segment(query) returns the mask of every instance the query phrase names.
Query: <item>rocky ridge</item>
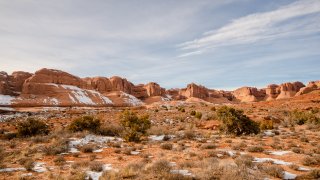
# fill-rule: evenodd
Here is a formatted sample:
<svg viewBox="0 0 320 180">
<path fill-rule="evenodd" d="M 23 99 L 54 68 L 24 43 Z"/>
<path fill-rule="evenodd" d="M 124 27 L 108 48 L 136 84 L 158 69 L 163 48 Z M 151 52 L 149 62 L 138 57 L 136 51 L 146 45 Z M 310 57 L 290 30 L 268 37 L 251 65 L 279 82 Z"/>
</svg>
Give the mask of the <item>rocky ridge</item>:
<svg viewBox="0 0 320 180">
<path fill-rule="evenodd" d="M 260 89 L 253 87 L 242 87 L 232 91 L 227 91 L 210 89 L 194 83 L 188 84 L 186 88 L 178 89 L 179 88 L 166 90 L 157 83 L 153 82 L 135 85 L 126 79 L 116 76 L 110 78 L 104 77 L 93 77 L 81 78 L 63 71 L 43 68 L 35 72 L 34 74 L 20 71 L 14 72 L 10 75 L 5 72 L 0 72 L 0 106 L 26 107 L 33 106 L 131 106 L 138 106 L 155 102 L 177 100 L 192 102 L 196 101 L 200 102 L 221 103 L 253 102 L 262 101 L 268 101 L 289 98 L 309 93 L 320 88 L 320 81 L 310 81 L 307 86 L 300 82 L 287 82 L 279 85 L 275 84 L 269 84 L 266 88 Z"/>
</svg>

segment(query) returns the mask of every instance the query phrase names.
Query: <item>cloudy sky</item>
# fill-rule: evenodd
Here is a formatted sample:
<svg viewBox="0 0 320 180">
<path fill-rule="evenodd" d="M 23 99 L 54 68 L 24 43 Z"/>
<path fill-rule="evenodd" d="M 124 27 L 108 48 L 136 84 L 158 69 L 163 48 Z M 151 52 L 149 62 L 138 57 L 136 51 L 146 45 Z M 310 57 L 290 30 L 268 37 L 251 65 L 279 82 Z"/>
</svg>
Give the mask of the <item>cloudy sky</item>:
<svg viewBox="0 0 320 180">
<path fill-rule="evenodd" d="M 298 80 L 304 82 L 320 79 L 320 0 L 270 0 L 266 1 L 256 0 L 138 0 L 0 0 L 0 70 L 10 72 L 18 70 L 33 72 L 43 67 L 60 69 L 81 77 L 92 76 L 109 76 L 117 75 L 125 77 L 134 83 L 143 83 L 154 81 L 167 88 L 176 87 L 185 87 L 188 83 L 193 82 L 217 89 L 233 89 L 242 85 L 262 87 L 270 83 L 278 83 Z"/>
</svg>

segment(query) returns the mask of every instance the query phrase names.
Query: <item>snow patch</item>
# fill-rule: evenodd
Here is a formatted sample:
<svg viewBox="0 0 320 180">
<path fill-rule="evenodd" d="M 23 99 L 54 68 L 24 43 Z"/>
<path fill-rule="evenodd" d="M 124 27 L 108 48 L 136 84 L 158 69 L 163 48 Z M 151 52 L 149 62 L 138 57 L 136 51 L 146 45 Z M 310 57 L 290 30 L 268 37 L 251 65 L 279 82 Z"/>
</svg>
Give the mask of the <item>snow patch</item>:
<svg viewBox="0 0 320 180">
<path fill-rule="evenodd" d="M 298 170 L 301 171 L 310 171 L 310 169 L 308 168 L 303 167 L 299 167 Z"/>
<path fill-rule="evenodd" d="M 15 99 L 15 97 L 7 95 L 4 95 L 0 94 L 0 105 L 10 105 L 13 103 L 11 101 Z"/>
<path fill-rule="evenodd" d="M 124 101 L 129 104 L 133 106 L 139 106 L 144 104 L 141 100 L 132 95 L 122 92 L 121 93 L 123 94 L 120 94 L 124 97 Z"/>
<path fill-rule="evenodd" d="M 175 135 L 174 135 L 152 135 L 148 137 L 150 140 L 155 141 L 162 141 L 163 140 L 165 136 L 169 137 L 171 139 L 175 137 Z"/>
<path fill-rule="evenodd" d="M 0 107 L 0 110 L 9 111 L 14 111 L 15 109 L 14 108 L 6 107 Z"/>
<path fill-rule="evenodd" d="M 6 168 L 0 169 L 0 172 L 9 172 L 20 171 L 24 171 L 27 169 L 20 167 L 22 168 Z"/>
<path fill-rule="evenodd" d="M 273 155 L 282 156 L 286 154 L 291 153 L 291 151 L 270 151 L 270 154 Z"/>
<path fill-rule="evenodd" d="M 254 161 L 253 162 L 261 163 L 271 161 L 275 164 L 280 165 L 289 165 L 293 164 L 290 162 L 286 162 L 281 160 L 270 158 L 254 158 Z"/>
<path fill-rule="evenodd" d="M 62 87 L 66 89 L 71 90 L 71 92 L 74 96 L 76 100 L 77 99 L 78 102 L 84 104 L 95 105 L 95 104 L 89 96 L 87 92 L 84 90 L 78 87 L 69 85 L 61 85 Z"/>
<path fill-rule="evenodd" d="M 36 162 L 34 166 L 33 171 L 41 173 L 47 171 L 46 166 L 45 168 L 45 163 L 41 162 Z"/>
<path fill-rule="evenodd" d="M 173 174 L 180 174 L 186 176 L 191 176 L 194 175 L 190 172 L 188 171 L 190 170 L 171 170 L 170 172 Z"/>
<path fill-rule="evenodd" d="M 112 170 L 112 165 L 110 164 L 107 164 L 103 165 L 103 170 L 102 172 L 88 171 L 86 172 L 89 177 L 93 180 L 99 180 L 99 179 L 102 175 L 104 171 L 107 171 Z"/>
<path fill-rule="evenodd" d="M 101 146 L 104 144 L 104 143 L 114 141 L 112 142 L 123 141 L 121 138 L 118 138 L 106 136 L 99 136 L 88 134 L 90 135 L 86 135 L 85 137 L 80 139 L 72 138 L 70 142 L 69 140 L 69 152 L 74 153 L 80 152 L 79 151 L 77 148 L 77 146 L 81 146 L 85 145 L 89 143 L 95 143 Z"/>
<path fill-rule="evenodd" d="M 285 171 L 284 172 L 283 179 L 287 180 L 291 180 L 296 178 L 298 176 L 295 174 L 293 174 L 289 172 Z"/>
</svg>

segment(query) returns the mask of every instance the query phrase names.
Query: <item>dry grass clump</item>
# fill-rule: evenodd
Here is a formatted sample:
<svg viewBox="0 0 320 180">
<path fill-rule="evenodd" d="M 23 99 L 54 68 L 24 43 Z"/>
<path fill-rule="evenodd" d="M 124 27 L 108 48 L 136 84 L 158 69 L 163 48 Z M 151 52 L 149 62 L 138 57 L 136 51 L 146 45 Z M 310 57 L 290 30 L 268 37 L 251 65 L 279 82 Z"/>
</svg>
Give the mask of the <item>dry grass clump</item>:
<svg viewBox="0 0 320 180">
<path fill-rule="evenodd" d="M 89 166 L 90 170 L 94 171 L 99 172 L 103 171 L 103 163 L 101 162 L 95 161 L 91 161 L 93 162 L 90 162 Z"/>
<path fill-rule="evenodd" d="M 67 179 L 70 180 L 84 180 L 87 176 L 88 175 L 84 172 L 77 170 L 75 171 L 71 171 L 70 174 Z"/>
<path fill-rule="evenodd" d="M 244 150 L 245 147 L 246 149 L 247 145 L 246 143 L 242 141 L 242 142 L 239 143 L 232 146 L 231 148 L 234 150 Z"/>
<path fill-rule="evenodd" d="M 271 176 L 277 178 L 283 178 L 284 174 L 284 169 L 281 167 L 277 165 L 262 163 L 264 164 L 258 164 L 258 168 L 262 171 Z"/>
<path fill-rule="evenodd" d="M 302 164 L 308 166 L 313 166 L 320 165 L 320 156 L 316 156 L 310 157 L 312 156 L 307 156 L 302 159 Z"/>
<path fill-rule="evenodd" d="M 304 150 L 300 148 L 296 147 L 295 147 L 291 149 L 292 151 L 293 152 L 299 154 L 304 153 Z"/>
<path fill-rule="evenodd" d="M 55 155 L 67 152 L 68 150 L 68 139 L 59 139 L 61 140 L 54 141 L 52 144 L 44 146 L 42 149 L 43 152 L 47 155 Z"/>
<path fill-rule="evenodd" d="M 18 161 L 20 165 L 22 165 L 27 171 L 31 171 L 34 167 L 35 165 L 35 161 L 31 158 L 27 157 L 27 158 L 18 159 L 20 160 Z"/>
<path fill-rule="evenodd" d="M 217 146 L 215 144 L 211 143 L 205 143 L 207 144 L 202 144 L 200 148 L 203 149 L 215 149 Z"/>
<path fill-rule="evenodd" d="M 65 158 L 63 156 L 59 156 L 57 157 L 52 161 L 56 164 L 55 165 L 61 166 L 65 164 L 66 162 Z"/>
<path fill-rule="evenodd" d="M 172 150 L 173 146 L 173 144 L 171 143 L 164 143 L 160 145 L 161 148 L 167 150 Z"/>
<path fill-rule="evenodd" d="M 250 146 L 252 147 L 248 147 L 247 150 L 249 152 L 263 152 L 264 150 L 265 149 L 261 146 Z"/>
<path fill-rule="evenodd" d="M 240 156 L 235 159 L 235 163 L 240 167 L 241 166 L 252 167 L 253 165 L 253 160 L 254 158 L 250 155 L 242 155 Z"/>
<path fill-rule="evenodd" d="M 91 153 L 95 150 L 96 146 L 97 145 L 91 144 L 86 144 L 80 147 L 80 151 L 84 153 Z"/>
<path fill-rule="evenodd" d="M 193 139 L 196 137 L 195 131 L 193 130 L 186 130 L 184 133 L 183 137 L 184 139 L 188 139 L 192 140 Z"/>
<path fill-rule="evenodd" d="M 306 174 L 301 175 L 296 178 L 296 180 L 307 180 L 320 179 L 320 169 L 314 169 L 312 170 Z"/>
</svg>

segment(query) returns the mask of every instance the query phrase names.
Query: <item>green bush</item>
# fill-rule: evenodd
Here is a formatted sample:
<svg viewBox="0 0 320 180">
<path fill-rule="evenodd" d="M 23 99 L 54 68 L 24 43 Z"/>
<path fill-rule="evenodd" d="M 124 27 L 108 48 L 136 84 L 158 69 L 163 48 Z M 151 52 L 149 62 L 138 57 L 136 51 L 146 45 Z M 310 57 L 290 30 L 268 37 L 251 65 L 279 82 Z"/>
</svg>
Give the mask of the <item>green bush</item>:
<svg viewBox="0 0 320 180">
<path fill-rule="evenodd" d="M 83 116 L 80 118 L 78 118 L 72 121 L 68 128 L 70 130 L 73 132 L 82 131 L 86 130 L 95 133 L 99 131 L 101 124 L 100 120 L 95 118 L 91 116 Z"/>
<path fill-rule="evenodd" d="M 200 112 L 196 112 L 195 116 L 197 119 L 201 119 L 202 115 L 202 113 Z"/>
<path fill-rule="evenodd" d="M 18 133 L 19 136 L 24 137 L 28 137 L 38 135 L 47 135 L 49 132 L 49 126 L 44 122 L 40 120 L 32 118 L 27 118 L 27 120 L 23 121 L 18 123 L 17 127 Z"/>
<path fill-rule="evenodd" d="M 274 128 L 273 125 L 273 121 L 271 120 L 262 120 L 260 123 L 260 129 L 264 130 L 269 129 L 273 129 Z"/>
<path fill-rule="evenodd" d="M 226 106 L 224 106 L 219 109 L 218 109 L 217 113 L 218 119 L 222 121 L 222 123 L 221 130 L 227 133 L 228 134 L 233 134 L 238 136 L 241 135 L 257 134 L 261 131 L 260 130 L 258 123 L 255 122 L 245 115 L 244 115 L 242 110 L 237 110 L 233 108 Z"/>
<path fill-rule="evenodd" d="M 291 112 L 289 118 L 290 116 L 290 120 L 296 124 L 301 125 L 306 124 L 304 123 L 316 124 L 320 124 L 320 118 L 318 118 L 315 114 L 308 112 L 304 112 L 296 110 L 295 110 Z"/>
<path fill-rule="evenodd" d="M 141 137 L 145 135 L 148 129 L 150 129 L 151 125 L 151 123 L 148 115 L 141 116 L 139 117 L 133 112 L 126 110 L 120 115 L 120 124 L 122 125 L 124 129 L 123 138 L 128 141 L 132 142 L 139 142 L 141 138 Z"/>
</svg>

